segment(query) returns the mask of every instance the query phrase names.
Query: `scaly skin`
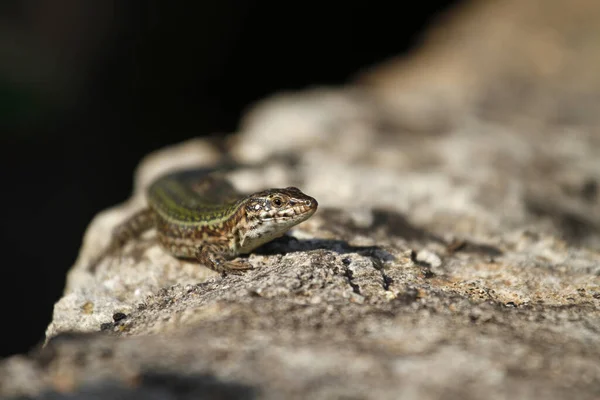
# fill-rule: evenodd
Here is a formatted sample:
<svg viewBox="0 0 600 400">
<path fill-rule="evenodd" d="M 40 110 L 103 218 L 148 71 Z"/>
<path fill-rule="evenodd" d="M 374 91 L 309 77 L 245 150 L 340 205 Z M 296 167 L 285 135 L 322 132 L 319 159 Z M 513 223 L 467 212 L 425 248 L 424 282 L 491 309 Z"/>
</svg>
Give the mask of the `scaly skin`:
<svg viewBox="0 0 600 400">
<path fill-rule="evenodd" d="M 266 190 L 248 195 L 238 194 L 228 182 L 215 175 L 200 174 L 195 170 L 185 170 L 165 175 L 151 184 L 147 192 L 148 208 L 143 209 L 115 228 L 111 242 L 103 254 L 90 265 L 93 270 L 101 258 L 119 249 L 129 240 L 152 228 L 156 228 L 158 241 L 162 247 L 178 258 L 194 258 L 204 265 L 218 272 L 238 274 L 242 271 L 253 268 L 249 263 L 236 257 L 250 252 L 261 245 L 283 235 L 291 228 L 312 216 L 318 207 L 317 201 L 294 187 Z"/>
</svg>

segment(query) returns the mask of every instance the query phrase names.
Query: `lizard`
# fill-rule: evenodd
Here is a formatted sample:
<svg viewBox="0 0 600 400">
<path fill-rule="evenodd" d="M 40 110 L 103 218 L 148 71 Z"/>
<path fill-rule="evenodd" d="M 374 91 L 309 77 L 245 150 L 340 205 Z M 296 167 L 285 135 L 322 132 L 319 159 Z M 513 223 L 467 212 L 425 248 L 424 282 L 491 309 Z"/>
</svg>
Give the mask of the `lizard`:
<svg viewBox="0 0 600 400">
<path fill-rule="evenodd" d="M 273 188 L 249 194 L 241 194 L 225 179 L 217 174 L 208 174 L 197 169 L 172 171 L 159 177 L 150 184 L 146 191 L 147 206 L 137 212 L 113 229 L 109 244 L 101 254 L 91 261 L 87 269 L 93 272 L 102 258 L 119 250 L 129 241 L 154 228 L 161 247 L 176 258 L 195 259 L 208 268 L 223 274 L 238 274 L 253 268 L 249 262 L 238 257 L 243 254 L 247 254 L 258 247 L 283 235 L 294 226 L 310 218 L 318 209 L 318 201 L 295 187 Z"/>
</svg>

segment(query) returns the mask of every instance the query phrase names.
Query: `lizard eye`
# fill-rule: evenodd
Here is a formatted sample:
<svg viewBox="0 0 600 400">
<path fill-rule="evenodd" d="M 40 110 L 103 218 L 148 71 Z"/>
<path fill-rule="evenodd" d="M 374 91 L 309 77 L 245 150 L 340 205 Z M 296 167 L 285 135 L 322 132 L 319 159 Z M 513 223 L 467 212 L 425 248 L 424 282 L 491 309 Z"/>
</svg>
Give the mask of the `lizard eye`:
<svg viewBox="0 0 600 400">
<path fill-rule="evenodd" d="M 272 201 L 273 205 L 277 207 L 280 207 L 283 203 L 282 199 L 279 197 L 275 197 Z"/>
</svg>

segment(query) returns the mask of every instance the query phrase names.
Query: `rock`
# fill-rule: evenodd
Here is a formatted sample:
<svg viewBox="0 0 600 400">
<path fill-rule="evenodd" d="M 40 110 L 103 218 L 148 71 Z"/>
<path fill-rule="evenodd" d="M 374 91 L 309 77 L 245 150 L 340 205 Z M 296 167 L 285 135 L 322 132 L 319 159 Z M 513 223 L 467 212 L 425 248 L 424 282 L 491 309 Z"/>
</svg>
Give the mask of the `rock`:
<svg viewBox="0 0 600 400">
<path fill-rule="evenodd" d="M 593 0 L 578 0 L 574 2 L 535 0 L 519 0 L 491 1 L 469 0 L 438 17 L 436 23 L 422 38 L 422 44 L 408 57 L 396 57 L 363 72 L 356 78 L 358 83 L 373 90 L 379 103 L 397 127 L 420 133 L 439 133 L 459 126 L 474 114 L 490 119 L 506 121 L 520 120 L 520 124 L 578 125 L 597 126 L 600 122 L 598 117 L 600 78 L 596 66 L 600 57 L 600 45 L 597 39 L 600 34 L 600 3 Z"/>
<path fill-rule="evenodd" d="M 143 182 L 177 164 L 201 165 L 204 151 L 216 160 L 217 152 L 201 139 L 171 147 L 149 156 L 139 168 L 133 200 L 99 215 L 91 224 L 80 256 L 70 274 L 64 297 L 57 304 L 47 334 L 49 343 L 26 358 L 10 359 L 0 366 L 8 377 L 16 374 L 33 377 L 36 385 L 2 382 L 1 391 L 6 395 L 64 392 L 86 397 L 211 391 L 225 395 L 271 398 L 394 398 L 401 389 L 411 398 L 435 398 L 447 393 L 464 398 L 542 397 L 559 399 L 569 393 L 585 399 L 600 384 L 600 233 L 596 226 L 599 208 L 576 183 L 600 179 L 595 155 L 600 151 L 598 137 L 580 133 L 564 137 L 562 130 L 522 133 L 485 120 L 473 120 L 470 125 L 430 141 L 378 131 L 376 111 L 365 111 L 366 117 L 335 115 L 337 105 L 348 101 L 352 113 L 368 100 L 342 90 L 322 89 L 298 95 L 289 107 L 302 107 L 308 120 L 312 101 L 316 97 L 314 127 L 325 139 L 295 150 L 295 128 L 281 132 L 289 141 L 244 158 L 244 149 L 272 132 L 264 127 L 282 104 L 270 110 L 273 99 L 256 106 L 255 115 L 263 114 L 268 121 L 253 120 L 237 135 L 232 153 L 243 163 L 256 163 L 233 171 L 229 177 L 242 191 L 295 184 L 320 201 L 320 211 L 289 234 L 248 256 L 255 269 L 241 276 L 221 277 L 199 265 L 174 259 L 156 246 L 151 235 L 128 245 L 119 257 L 105 260 L 93 275 L 86 270 L 88 260 L 103 247 L 112 226 L 143 203 Z M 367 133 L 373 150 L 383 154 L 356 151 L 357 143 L 367 144 Z M 338 127 L 322 119 L 329 106 Z M 387 157 L 384 147 L 395 150 L 396 157 Z M 538 168 L 552 161 L 556 168 Z M 575 230 L 573 220 L 584 224 Z"/>
<path fill-rule="evenodd" d="M 241 276 L 222 277 L 196 263 L 176 260 L 156 246 L 152 233 L 127 245 L 118 256 L 104 260 L 93 273 L 86 269 L 90 259 L 106 245 L 112 227 L 144 204 L 143 190 L 156 175 L 181 166 L 212 166 L 224 155 L 208 141 L 197 139 L 161 150 L 147 157 L 136 172 L 134 191 L 130 200 L 98 215 L 90 224 L 79 256 L 68 277 L 64 295 L 56 305 L 44 347 L 0 362 L 0 395 L 5 397 L 64 398 L 196 398 L 201 397 L 281 399 L 324 398 L 421 399 L 449 398 L 596 399 L 600 388 L 600 211 L 596 188 L 600 178 L 600 137 L 584 125 L 531 124 L 525 119 L 497 120 L 468 105 L 457 123 L 439 125 L 438 135 L 416 135 L 395 124 L 377 91 L 351 86 L 277 95 L 254 106 L 228 141 L 229 155 L 240 164 L 228 177 L 241 191 L 296 185 L 319 201 L 319 212 L 286 235 L 247 256 L 254 269 Z"/>
</svg>

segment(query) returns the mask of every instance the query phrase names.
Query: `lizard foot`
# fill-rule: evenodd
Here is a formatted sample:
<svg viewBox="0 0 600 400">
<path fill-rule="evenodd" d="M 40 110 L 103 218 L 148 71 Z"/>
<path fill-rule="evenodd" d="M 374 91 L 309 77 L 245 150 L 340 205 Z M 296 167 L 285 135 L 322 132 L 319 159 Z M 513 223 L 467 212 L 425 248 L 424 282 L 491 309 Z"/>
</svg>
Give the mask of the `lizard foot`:
<svg viewBox="0 0 600 400">
<path fill-rule="evenodd" d="M 212 246 L 205 246 L 197 250 L 196 257 L 200 263 L 213 270 L 222 274 L 240 275 L 247 270 L 253 269 L 252 265 L 245 260 L 241 259 L 230 260 L 221 253 L 214 250 L 219 250 Z"/>
<path fill-rule="evenodd" d="M 238 259 L 236 260 L 228 261 L 220 265 L 221 270 L 221 274 L 225 276 L 228 274 L 235 275 L 241 275 L 245 272 L 254 268 L 250 263 L 244 260 Z"/>
</svg>

